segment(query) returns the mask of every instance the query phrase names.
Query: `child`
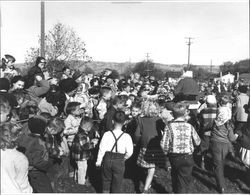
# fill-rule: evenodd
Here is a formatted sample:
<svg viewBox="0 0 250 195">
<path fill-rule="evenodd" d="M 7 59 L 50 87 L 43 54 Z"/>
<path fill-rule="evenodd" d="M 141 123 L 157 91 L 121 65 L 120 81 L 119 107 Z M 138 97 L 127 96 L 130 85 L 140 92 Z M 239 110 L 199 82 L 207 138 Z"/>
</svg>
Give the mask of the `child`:
<svg viewBox="0 0 250 195">
<path fill-rule="evenodd" d="M 77 134 L 81 119 L 80 116 L 82 113 L 81 109 L 80 108 L 81 103 L 77 102 L 69 102 L 66 108 L 66 114 L 68 115 L 64 122 L 65 126 L 64 134 L 68 137 L 67 138 L 68 146 L 71 147 L 72 143 L 73 140 L 76 134 Z"/>
<path fill-rule="evenodd" d="M 65 136 L 63 135 L 63 131 L 65 127 L 64 122 L 61 118 L 57 117 L 53 117 L 48 123 L 45 136 L 46 144 L 49 153 L 49 157 L 53 162 L 53 169 L 52 169 L 50 174 L 49 175 L 52 182 L 51 184 L 52 184 L 53 189 L 55 189 L 55 183 L 58 179 L 59 177 L 68 175 L 69 169 L 69 150 Z"/>
<path fill-rule="evenodd" d="M 196 131 L 192 125 L 188 123 L 186 119 L 186 115 L 188 115 L 188 111 L 185 104 L 180 103 L 176 103 L 173 108 L 173 112 L 174 120 L 166 125 L 162 140 L 160 144 L 165 154 L 168 154 L 171 166 L 171 175 L 173 190 L 176 193 L 188 193 L 191 188 L 192 180 L 192 171 L 194 164 L 193 158 L 194 146 L 198 146 L 200 143 L 200 139 Z"/>
<path fill-rule="evenodd" d="M 131 137 L 134 143 L 135 143 L 134 136 L 138 123 L 138 118 L 141 113 L 141 103 L 137 102 L 137 103 L 132 104 L 131 109 L 131 119 L 126 126 L 126 131 Z"/>
<path fill-rule="evenodd" d="M 206 98 L 206 106 L 202 109 L 198 115 L 198 117 L 200 124 L 200 133 L 199 131 L 201 138 L 200 150 L 201 158 L 201 168 L 204 169 L 205 169 L 205 156 L 206 154 L 209 149 L 211 133 L 217 114 L 217 101 L 215 96 L 213 95 L 208 95 Z"/>
<path fill-rule="evenodd" d="M 150 190 L 151 185 L 155 171 L 156 164 L 160 163 L 161 161 L 159 158 L 158 154 L 160 154 L 160 149 L 161 151 L 160 145 L 159 145 L 162 134 L 161 135 L 161 130 L 158 125 L 159 123 L 163 122 L 159 117 L 159 107 L 158 103 L 152 101 L 148 101 L 143 103 L 141 108 L 143 116 L 144 117 L 139 117 L 137 128 L 135 132 L 135 141 L 139 148 L 139 154 L 137 160 L 137 165 L 143 169 L 146 173 L 145 183 L 143 191 L 143 193 L 148 193 Z M 148 153 L 153 155 L 147 155 Z"/>
<path fill-rule="evenodd" d="M 28 124 L 29 129 L 31 133 L 27 135 L 24 135 L 19 141 L 19 147 L 21 147 L 29 161 L 29 179 L 30 183 L 33 188 L 34 192 L 39 193 L 51 193 L 53 192 L 50 180 L 47 174 L 52 165 L 51 161 L 49 159 L 49 154 L 45 144 L 45 141 L 43 140 L 43 136 L 45 132 L 46 125 L 46 121 L 40 116 L 36 116 L 34 117 L 29 119 Z"/>
<path fill-rule="evenodd" d="M 69 102 L 67 105 L 66 110 L 66 114 L 68 115 L 64 122 L 65 125 L 64 134 L 66 136 L 69 149 L 71 149 L 72 143 L 76 134 L 77 134 L 81 119 L 80 114 L 81 116 L 82 112 L 80 108 L 81 103 L 77 102 Z M 69 177 L 74 177 L 74 167 L 76 166 L 74 160 L 73 162 L 71 156 L 70 159 L 70 168 Z"/>
<path fill-rule="evenodd" d="M 72 153 L 72 157 L 76 162 L 78 168 L 77 173 L 77 180 L 78 184 L 83 185 L 87 185 L 89 184 L 87 178 L 88 159 L 91 157 L 91 150 L 95 147 L 98 142 L 98 138 L 95 138 L 95 133 L 92 129 L 93 125 L 93 121 L 90 118 L 87 117 L 83 118 L 79 127 L 79 130 L 74 139 L 72 143 L 71 151 Z"/>
<path fill-rule="evenodd" d="M 84 84 L 80 84 L 77 89 L 77 91 L 74 97 L 74 101 L 76 102 L 80 102 L 81 104 L 80 108 L 81 107 L 87 107 L 88 105 L 89 100 L 89 96 L 87 92 L 88 92 L 88 88 L 86 83 L 82 83 Z"/>
<path fill-rule="evenodd" d="M 108 108 L 110 103 L 109 100 L 111 99 L 112 95 L 112 91 L 110 87 L 102 87 L 100 93 L 101 93 L 101 97 L 99 102 L 96 108 L 99 114 L 99 119 L 103 119 L 105 114 L 106 114 Z"/>
<path fill-rule="evenodd" d="M 122 132 L 122 127 L 126 119 L 125 113 L 122 111 L 116 111 L 113 119 L 115 124 L 114 129 L 109 131 L 105 132 L 101 140 L 98 153 L 98 157 L 96 162 L 96 166 L 99 167 L 102 165 L 102 181 L 103 193 L 120 193 L 122 188 L 123 175 L 125 170 L 125 160 L 131 156 L 133 152 L 133 145 L 131 137 L 126 133 Z"/>
<path fill-rule="evenodd" d="M 215 120 L 215 124 L 212 130 L 211 135 L 211 146 L 214 164 L 215 170 L 215 174 L 218 190 L 222 194 L 225 190 L 224 167 L 224 163 L 225 159 L 228 154 L 233 152 L 232 144 L 231 143 L 228 138 L 229 131 L 231 127 L 230 122 L 232 115 L 231 109 L 228 106 L 229 98 L 225 95 L 223 95 L 219 100 L 219 105 L 218 112 L 217 116 Z"/>
<path fill-rule="evenodd" d="M 132 104 L 131 109 L 131 118 L 127 124 L 125 128 L 125 132 L 129 134 L 131 136 L 133 143 L 134 147 L 134 151 L 132 155 L 126 162 L 126 166 L 125 175 L 132 178 L 134 180 L 135 186 L 136 191 L 139 191 L 138 179 L 138 175 L 134 173 L 136 172 L 138 168 L 136 164 L 136 161 L 139 153 L 139 149 L 140 149 L 137 144 L 136 146 L 135 139 L 135 132 L 137 128 L 138 124 L 138 122 L 141 112 L 141 103 L 139 102 L 135 102 L 137 103 Z"/>
<path fill-rule="evenodd" d="M 219 105 L 217 118 L 216 118 L 215 122 L 217 126 L 220 126 L 224 124 L 232 118 L 232 112 L 229 106 L 229 97 L 225 95 L 220 98 L 220 100 Z"/>
</svg>

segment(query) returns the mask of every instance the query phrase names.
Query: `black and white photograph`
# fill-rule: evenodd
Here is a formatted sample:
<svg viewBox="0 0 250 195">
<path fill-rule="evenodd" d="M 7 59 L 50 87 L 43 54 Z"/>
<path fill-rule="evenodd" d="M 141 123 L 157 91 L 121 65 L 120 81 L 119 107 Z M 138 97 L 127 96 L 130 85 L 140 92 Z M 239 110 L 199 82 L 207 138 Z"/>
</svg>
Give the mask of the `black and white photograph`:
<svg viewBox="0 0 250 195">
<path fill-rule="evenodd" d="M 0 114 L 1 194 L 30 194 L 34 193 L 81 194 L 113 193 L 118 194 L 246 194 L 250 194 L 250 109 L 249 0 L 114 0 L 61 0 L 10 1 L 0 0 Z"/>
</svg>

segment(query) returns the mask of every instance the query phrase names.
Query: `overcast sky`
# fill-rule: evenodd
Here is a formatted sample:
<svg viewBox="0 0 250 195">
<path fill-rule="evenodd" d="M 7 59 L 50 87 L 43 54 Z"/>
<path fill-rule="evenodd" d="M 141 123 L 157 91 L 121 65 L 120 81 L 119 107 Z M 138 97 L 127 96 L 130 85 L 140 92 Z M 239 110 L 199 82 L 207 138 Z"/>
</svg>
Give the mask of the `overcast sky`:
<svg viewBox="0 0 250 195">
<path fill-rule="evenodd" d="M 45 32 L 51 29 L 58 21 L 73 28 L 86 44 L 87 53 L 96 61 L 121 62 L 129 61 L 133 62 L 137 62 L 145 59 L 147 52 L 154 62 L 169 64 L 186 64 L 188 48 L 185 37 L 193 37 L 191 48 L 191 55 L 190 62 L 193 64 L 210 64 L 211 60 L 214 65 L 219 65 L 226 61 L 230 61 L 234 62 L 244 59 L 249 58 L 249 4 L 248 0 L 241 1 L 237 0 L 233 1 L 178 1 L 165 2 L 167 1 L 133 3 L 127 3 L 64 1 L 45 2 Z M 36 1 L 32 2 L 18 2 L 1 1 L 1 13 L 2 17 L 1 38 L 1 54 L 10 54 L 16 57 L 17 63 L 24 62 L 26 51 L 31 47 L 38 46 L 38 39 L 40 31 L 40 2 Z"/>
</svg>

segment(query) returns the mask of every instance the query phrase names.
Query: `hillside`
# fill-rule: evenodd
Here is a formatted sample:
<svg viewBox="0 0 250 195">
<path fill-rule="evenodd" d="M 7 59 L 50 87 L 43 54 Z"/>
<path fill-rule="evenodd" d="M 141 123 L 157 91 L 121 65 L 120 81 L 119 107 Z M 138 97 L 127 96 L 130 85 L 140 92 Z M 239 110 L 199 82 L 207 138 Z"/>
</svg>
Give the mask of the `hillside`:
<svg viewBox="0 0 250 195">
<path fill-rule="evenodd" d="M 124 71 L 126 71 L 128 67 L 132 68 L 134 67 L 136 63 L 132 63 L 126 62 L 122 63 L 108 62 L 102 62 L 96 61 L 88 63 L 85 65 L 88 66 L 92 68 L 97 74 L 106 68 L 114 69 L 118 71 L 120 73 L 124 73 Z M 168 71 L 177 71 L 175 72 L 182 71 L 182 70 L 185 65 L 173 64 L 164 64 L 156 63 L 154 67 L 162 70 L 165 72 Z M 201 69 L 210 70 L 210 65 L 191 65 L 194 67 L 198 69 L 201 68 Z M 219 73 L 219 66 L 213 66 L 212 68 L 212 72 L 215 73 Z M 85 68 L 85 66 L 82 67 L 84 68 L 80 68 L 80 70 Z"/>
<path fill-rule="evenodd" d="M 108 62 L 95 61 L 84 64 L 81 64 L 81 62 L 76 65 L 75 68 L 81 70 L 79 71 L 83 71 L 85 68 L 87 66 L 94 70 L 96 74 L 100 73 L 101 72 L 105 69 L 108 68 L 116 70 L 120 73 L 124 73 L 127 70 L 133 68 L 136 64 L 137 63 L 123 62 L 125 63 Z M 182 70 L 185 65 L 175 64 L 165 64 L 155 63 L 155 68 L 159 69 L 165 72 L 169 71 L 173 71 L 177 72 L 182 71 Z M 21 71 L 25 73 L 28 67 L 27 65 L 23 63 L 18 63 L 20 64 L 15 64 L 15 67 L 20 69 Z M 210 65 L 191 65 L 194 67 L 198 69 L 201 68 L 201 69 L 210 70 Z M 212 68 L 212 72 L 215 73 L 219 73 L 219 66 L 213 66 Z"/>
</svg>

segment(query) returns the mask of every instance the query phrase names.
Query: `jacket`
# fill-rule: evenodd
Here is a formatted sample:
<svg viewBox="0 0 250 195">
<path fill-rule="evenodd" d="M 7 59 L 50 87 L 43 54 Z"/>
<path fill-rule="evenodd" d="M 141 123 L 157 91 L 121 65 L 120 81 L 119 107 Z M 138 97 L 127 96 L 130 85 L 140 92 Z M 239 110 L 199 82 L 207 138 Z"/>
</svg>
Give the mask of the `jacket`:
<svg viewBox="0 0 250 195">
<path fill-rule="evenodd" d="M 50 86 L 48 81 L 44 80 L 41 80 L 38 85 L 33 85 L 27 89 L 27 91 L 31 99 L 32 100 L 33 100 L 38 103 L 41 101 L 41 96 L 46 94 L 49 90 Z"/>
<path fill-rule="evenodd" d="M 19 147 L 24 153 L 28 159 L 29 163 L 29 170 L 37 170 L 45 172 L 47 172 L 50 167 L 52 166 L 52 162 L 50 161 L 49 160 L 49 154 L 45 144 L 45 142 L 39 135 L 31 133 L 22 137 L 22 140 L 19 140 Z"/>
</svg>

